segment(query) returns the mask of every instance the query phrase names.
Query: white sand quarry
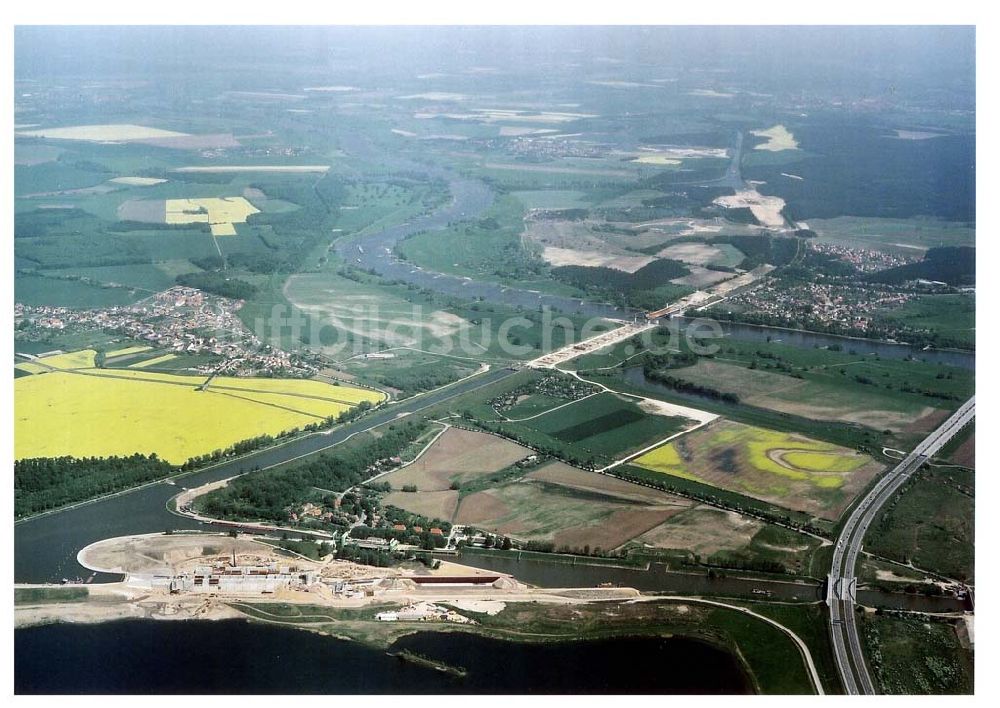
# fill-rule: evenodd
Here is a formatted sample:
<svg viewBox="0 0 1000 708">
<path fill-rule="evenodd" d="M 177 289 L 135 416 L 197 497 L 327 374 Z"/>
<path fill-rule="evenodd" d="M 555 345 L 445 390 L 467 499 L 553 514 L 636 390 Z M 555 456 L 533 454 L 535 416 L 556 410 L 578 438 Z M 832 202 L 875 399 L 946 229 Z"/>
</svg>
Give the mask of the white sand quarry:
<svg viewBox="0 0 1000 708">
<path fill-rule="evenodd" d="M 712 203 L 728 208 L 749 208 L 754 216 L 760 224 L 773 228 L 780 228 L 784 226 L 784 220 L 781 214 L 786 202 L 781 198 L 776 196 L 761 195 L 756 189 L 746 189 L 737 191 L 735 195 L 718 197 Z"/>
</svg>

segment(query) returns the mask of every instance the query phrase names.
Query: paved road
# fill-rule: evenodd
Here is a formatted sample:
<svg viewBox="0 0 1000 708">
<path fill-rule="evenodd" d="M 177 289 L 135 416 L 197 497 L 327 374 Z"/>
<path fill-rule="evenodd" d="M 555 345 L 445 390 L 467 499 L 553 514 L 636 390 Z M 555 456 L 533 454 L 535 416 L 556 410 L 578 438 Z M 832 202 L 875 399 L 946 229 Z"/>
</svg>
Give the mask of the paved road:
<svg viewBox="0 0 1000 708">
<path fill-rule="evenodd" d="M 827 600 L 830 607 L 830 628 L 835 660 L 845 691 L 849 694 L 875 694 L 876 690 L 866 665 L 858 631 L 855 609 L 856 565 L 866 531 L 883 506 L 924 462 L 933 455 L 975 417 L 975 397 L 973 396 L 939 427 L 926 438 L 901 462 L 890 472 L 886 474 L 853 510 L 838 537 L 829 578 Z"/>
</svg>

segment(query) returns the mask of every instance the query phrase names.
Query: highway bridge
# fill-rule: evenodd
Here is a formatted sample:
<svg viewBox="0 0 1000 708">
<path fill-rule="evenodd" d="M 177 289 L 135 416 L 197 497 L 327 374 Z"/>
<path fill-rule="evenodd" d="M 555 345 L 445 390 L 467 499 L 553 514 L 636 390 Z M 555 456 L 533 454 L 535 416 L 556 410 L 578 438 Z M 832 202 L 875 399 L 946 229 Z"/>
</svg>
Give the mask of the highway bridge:
<svg viewBox="0 0 1000 708">
<path fill-rule="evenodd" d="M 926 438 L 903 460 L 880 480 L 855 507 L 845 523 L 837 540 L 827 587 L 827 600 L 830 610 L 830 628 L 835 660 L 844 689 L 849 694 L 875 694 L 876 690 L 866 665 L 858 630 L 855 609 L 856 567 L 866 531 L 886 502 L 890 500 L 909 477 L 975 417 L 975 397 L 973 396 L 939 427 Z"/>
</svg>

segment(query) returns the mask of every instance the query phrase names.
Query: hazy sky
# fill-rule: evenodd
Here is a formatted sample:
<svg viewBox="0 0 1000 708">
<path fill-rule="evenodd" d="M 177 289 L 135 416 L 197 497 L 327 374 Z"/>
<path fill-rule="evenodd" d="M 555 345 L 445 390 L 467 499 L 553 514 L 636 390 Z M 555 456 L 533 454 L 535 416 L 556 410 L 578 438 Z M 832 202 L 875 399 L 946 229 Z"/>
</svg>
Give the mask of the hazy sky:
<svg viewBox="0 0 1000 708">
<path fill-rule="evenodd" d="M 20 27 L 15 30 L 15 76 L 20 79 L 42 79 L 63 76 L 141 75 L 149 78 L 150 72 L 186 66 L 243 69 L 288 62 L 304 75 L 328 73 L 376 81 L 419 73 L 480 66 L 500 68 L 508 74 L 548 75 L 555 71 L 640 80 L 698 71 L 730 74 L 733 80 L 767 90 L 807 88 L 879 93 L 898 90 L 910 93 L 945 91 L 971 105 L 975 98 L 975 30 L 969 27 L 723 27 L 292 27 L 159 27 Z"/>
</svg>

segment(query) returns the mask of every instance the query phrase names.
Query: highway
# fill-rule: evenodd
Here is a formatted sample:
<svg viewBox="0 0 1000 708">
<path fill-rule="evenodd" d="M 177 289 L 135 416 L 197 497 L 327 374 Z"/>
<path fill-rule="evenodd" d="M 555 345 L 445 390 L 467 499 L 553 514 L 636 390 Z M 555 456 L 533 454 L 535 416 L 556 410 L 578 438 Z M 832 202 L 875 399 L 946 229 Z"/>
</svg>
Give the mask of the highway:
<svg viewBox="0 0 1000 708">
<path fill-rule="evenodd" d="M 830 610 L 830 629 L 835 661 L 845 690 L 848 694 L 875 694 L 876 690 L 865 661 L 858 630 L 855 610 L 856 566 L 866 532 L 884 504 L 889 501 L 916 470 L 975 417 L 975 397 L 973 396 L 939 427 L 926 438 L 902 461 L 879 481 L 853 510 L 844 525 L 836 543 L 827 591 L 827 600 Z"/>
</svg>

